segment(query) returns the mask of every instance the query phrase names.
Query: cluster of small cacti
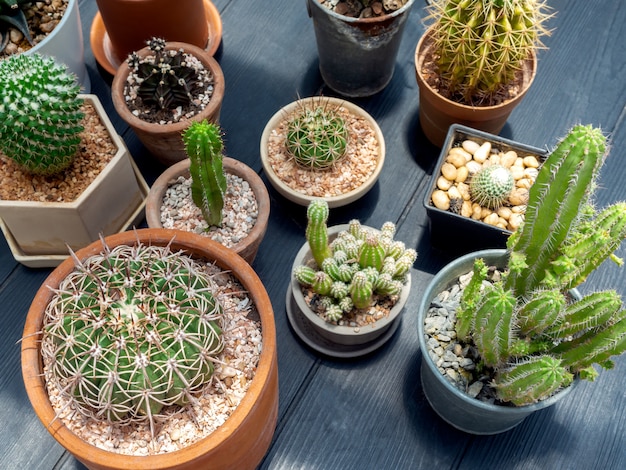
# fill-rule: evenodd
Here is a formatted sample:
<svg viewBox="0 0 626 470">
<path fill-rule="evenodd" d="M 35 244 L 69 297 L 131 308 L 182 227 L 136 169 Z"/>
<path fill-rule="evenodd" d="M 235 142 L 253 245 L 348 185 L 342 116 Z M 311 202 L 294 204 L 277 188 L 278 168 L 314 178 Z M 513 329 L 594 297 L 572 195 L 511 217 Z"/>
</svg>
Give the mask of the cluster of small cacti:
<svg viewBox="0 0 626 470">
<path fill-rule="evenodd" d="M 31 3 L 33 0 L 0 0 L 0 52 L 4 51 L 9 41 L 10 28 L 15 28 L 22 33 L 25 38 L 32 46 L 33 42 L 25 15 L 21 7 L 22 4 Z"/>
<path fill-rule="evenodd" d="M 138 84 L 137 95 L 146 105 L 159 109 L 171 110 L 179 106 L 194 106 L 194 96 L 206 89 L 206 85 L 201 78 L 198 69 L 188 64 L 185 52 L 181 50 L 166 50 L 166 41 L 161 38 L 152 38 L 146 43 L 153 54 L 142 59 L 136 52 L 130 54 L 127 61 L 132 74 L 136 75 Z"/>
<path fill-rule="evenodd" d="M 218 125 L 203 120 L 202 122 L 194 122 L 182 133 L 186 152 L 190 160 L 191 188 L 193 202 L 201 211 L 206 222 L 210 225 L 221 226 L 223 216 L 224 198 L 227 188 L 227 182 L 223 167 L 223 141 L 220 129 Z"/>
<path fill-rule="evenodd" d="M 504 84 L 510 83 L 521 68 L 524 61 L 530 58 L 533 51 L 542 47 L 541 37 L 549 34 L 544 25 L 549 16 L 546 0 L 433 0 L 428 7 L 429 19 L 433 21 L 434 30 L 433 35 L 435 46 L 438 71 L 443 81 L 442 88 L 448 88 L 451 97 L 460 97 L 466 104 L 475 104 L 498 94 Z"/>
<path fill-rule="evenodd" d="M 348 126 L 336 108 L 327 103 L 322 103 L 320 99 L 320 103 L 302 104 L 288 122 L 285 144 L 288 151 L 299 165 L 310 168 L 319 169 L 330 168 L 346 154 L 349 137 Z"/>
<path fill-rule="evenodd" d="M 83 129 L 82 122 L 84 115 L 82 111 L 83 100 L 78 97 L 80 87 L 65 65 L 58 64 L 52 57 L 43 57 L 38 54 L 29 55 L 21 54 L 12 56 L 0 62 L 0 150 L 26 171 L 34 174 L 47 175 L 58 173 L 70 166 L 73 161 L 81 140 L 80 133 Z"/>
<path fill-rule="evenodd" d="M 597 212 L 589 201 L 606 151 L 606 138 L 599 129 L 580 125 L 573 128 L 548 157 L 531 189 L 524 223 L 508 240 L 509 260 L 501 280 L 483 286 L 488 270 L 481 258 L 476 261 L 471 281 L 465 289 L 457 315 L 456 332 L 460 340 L 473 343 L 477 348 L 484 365 L 495 369 L 494 386 L 500 399 L 518 405 L 533 403 L 570 384 L 576 374 L 584 379 L 592 380 L 598 375 L 592 364 L 612 368 L 611 356 L 626 352 L 626 311 L 618 294 L 612 290 L 590 293 L 579 299 L 572 298 L 569 291 L 583 282 L 590 273 L 608 258 L 622 264 L 614 253 L 626 236 L 626 202 L 619 202 Z"/>
<path fill-rule="evenodd" d="M 327 322 L 337 322 L 354 309 L 365 309 L 371 306 L 375 295 L 382 296 L 398 295 L 406 282 L 407 275 L 417 256 L 416 251 L 405 247 L 404 243 L 394 240 L 395 226 L 392 222 L 385 223 L 379 232 L 363 226 L 356 220 L 352 220 L 347 230 L 339 232 L 334 240 L 329 242 L 327 230 L 328 206 L 325 200 L 317 199 L 310 202 L 307 211 L 308 222 L 306 232 L 306 236 L 316 266 L 302 265 L 295 268 L 293 275 L 301 285 L 309 287 L 319 296 Z"/>
<path fill-rule="evenodd" d="M 74 412 L 108 422 L 149 422 L 153 433 L 155 419 L 164 407 L 194 402 L 194 394 L 210 380 L 214 369 L 214 359 L 223 349 L 221 329 L 223 309 L 214 295 L 215 287 L 210 277 L 200 264 L 181 252 L 172 252 L 170 248 L 140 244 L 136 246 L 121 245 L 111 249 L 103 243 L 103 251 L 81 262 L 75 257 L 76 268 L 54 291 L 45 313 L 42 352 L 49 369 L 47 380 L 54 383 Z"/>
<path fill-rule="evenodd" d="M 472 201 L 489 209 L 494 210 L 503 205 L 507 200 L 511 192 L 514 188 L 514 179 L 510 170 L 500 165 L 491 165 L 484 167 L 471 177 L 469 188 Z"/>
</svg>

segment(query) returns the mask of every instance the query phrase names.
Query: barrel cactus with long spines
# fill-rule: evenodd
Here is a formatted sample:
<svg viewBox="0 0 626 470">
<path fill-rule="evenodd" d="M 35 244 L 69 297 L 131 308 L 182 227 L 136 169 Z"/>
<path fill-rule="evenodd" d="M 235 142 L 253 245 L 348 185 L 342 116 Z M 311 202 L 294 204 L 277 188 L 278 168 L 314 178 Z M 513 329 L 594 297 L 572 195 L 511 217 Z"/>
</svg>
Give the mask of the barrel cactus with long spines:
<svg viewBox="0 0 626 470">
<path fill-rule="evenodd" d="M 227 182 L 223 168 L 223 142 L 220 127 L 203 119 L 203 122 L 194 122 L 184 131 L 183 136 L 186 152 L 190 160 L 190 171 L 192 183 L 191 187 L 192 197 L 195 205 L 201 210 L 203 217 L 209 225 L 221 226 L 223 215 L 224 199 L 227 188 Z"/>
<path fill-rule="evenodd" d="M 289 153 L 300 166 L 316 169 L 325 169 L 331 167 L 346 154 L 349 136 L 347 124 L 336 108 L 320 101 L 307 104 L 301 104 L 287 123 L 287 130 L 285 144 Z"/>
<path fill-rule="evenodd" d="M 348 229 L 340 232 L 332 242 L 328 240 L 327 222 L 329 210 L 327 202 L 322 199 L 314 199 L 309 204 L 307 211 L 308 221 L 306 235 L 315 266 L 301 265 L 294 268 L 293 276 L 303 286 L 307 287 L 320 296 L 320 305 L 328 322 L 339 322 L 354 309 L 366 309 L 374 304 L 376 296 L 386 298 L 399 295 L 407 280 L 408 272 L 417 257 L 416 250 L 405 247 L 403 243 L 393 239 L 395 232 L 395 224 L 387 221 L 379 231 L 363 226 L 356 218 L 348 223 Z"/>
<path fill-rule="evenodd" d="M 437 71 L 442 80 L 439 88 L 447 90 L 449 97 L 467 104 L 481 104 L 502 92 L 503 86 L 514 81 L 515 76 L 522 68 L 524 61 L 530 58 L 533 51 L 543 47 L 541 39 L 550 33 L 545 26 L 546 21 L 552 16 L 545 0 L 434 0 L 427 6 L 429 14 L 428 19 L 432 21 Z"/>
<path fill-rule="evenodd" d="M 598 212 L 591 203 L 592 194 L 606 151 L 606 138 L 600 129 L 578 124 L 565 136 L 547 158 L 530 190 L 528 206 L 524 223 L 508 240 L 509 260 L 500 280 L 486 283 L 489 271 L 480 258 L 476 260 L 472 277 L 463 294 L 457 314 L 457 334 L 459 339 L 476 347 L 484 365 L 497 370 L 493 382 L 499 399 L 518 405 L 534 403 L 569 385 L 575 375 L 590 381 L 598 375 L 593 364 L 609 369 L 613 366 L 611 357 L 626 352 L 626 311 L 618 294 L 611 290 L 590 293 L 578 299 L 568 293 L 576 287 L 607 258 L 622 263 L 613 253 L 626 237 L 626 202 L 618 202 Z"/>
<path fill-rule="evenodd" d="M 0 150 L 27 172 L 45 176 L 60 173 L 71 165 L 77 152 L 81 139 L 80 134 L 83 130 L 82 122 L 84 115 L 82 111 L 83 100 L 78 97 L 80 89 L 75 77 L 68 71 L 66 66 L 58 63 L 51 57 L 44 57 L 38 54 L 28 55 L 21 54 L 12 56 L 0 62 Z"/>
<path fill-rule="evenodd" d="M 172 405 L 184 405 L 194 401 L 194 394 L 210 381 L 214 368 L 214 360 L 223 348 L 222 329 L 223 308 L 214 294 L 216 289 L 210 276 L 198 262 L 181 252 L 172 252 L 170 248 L 140 244 L 133 246 L 121 245 L 111 249 L 103 243 L 103 251 L 81 262 L 75 257 L 76 268 L 54 291 L 45 312 L 42 353 L 48 366 L 47 381 L 54 383 L 76 413 L 110 422 L 149 422 L 154 436 L 154 422 L 163 408 Z"/>
</svg>

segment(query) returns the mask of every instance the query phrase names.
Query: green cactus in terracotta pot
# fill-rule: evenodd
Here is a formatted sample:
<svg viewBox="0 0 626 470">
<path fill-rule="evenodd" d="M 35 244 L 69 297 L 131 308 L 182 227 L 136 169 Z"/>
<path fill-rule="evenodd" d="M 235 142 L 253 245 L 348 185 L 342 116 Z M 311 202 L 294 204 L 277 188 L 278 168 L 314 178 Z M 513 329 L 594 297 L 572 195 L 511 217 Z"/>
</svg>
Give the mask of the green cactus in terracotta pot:
<svg viewBox="0 0 626 470">
<path fill-rule="evenodd" d="M 61 172 L 70 166 L 73 161 L 81 141 L 80 134 L 83 129 L 82 122 L 84 115 L 82 111 L 83 100 L 78 97 L 80 87 L 65 65 L 58 64 L 54 59 L 37 54 L 29 55 L 21 54 L 12 56 L 0 62 L 0 150 L 27 172 L 42 175 L 50 175 Z"/>
<path fill-rule="evenodd" d="M 613 290 L 594 292 L 578 298 L 570 294 L 592 271 L 609 257 L 621 265 L 622 261 L 613 254 L 626 236 L 626 202 L 619 202 L 599 211 L 590 203 L 595 183 L 606 153 L 606 138 L 599 129 L 578 125 L 568 133 L 546 159 L 530 192 L 525 222 L 508 240 L 508 263 L 499 280 L 486 283 L 489 271 L 481 258 L 476 260 L 472 277 L 463 294 L 457 314 L 456 331 L 459 339 L 476 347 L 483 365 L 496 371 L 493 381 L 499 399 L 518 405 L 534 403 L 569 385 L 575 376 L 592 381 L 597 375 L 594 364 L 608 369 L 612 367 L 611 357 L 626 352 L 626 310 L 619 295 Z"/>
<path fill-rule="evenodd" d="M 533 52 L 542 47 L 541 38 L 549 34 L 544 23 L 552 16 L 545 0 L 433 0 L 427 8 L 429 15 L 427 19 L 433 26 L 432 32 L 436 50 L 435 57 L 437 72 L 441 77 L 441 88 L 446 89 L 450 98 L 469 104 L 480 104 L 501 93 L 503 85 L 510 83 L 521 69 L 523 62 L 529 58 Z"/>
<path fill-rule="evenodd" d="M 41 352 L 47 366 L 46 380 L 56 388 L 75 413 L 107 422 L 148 422 L 154 437 L 155 423 L 162 409 L 171 405 L 184 405 L 194 401 L 194 393 L 211 380 L 215 358 L 223 349 L 222 328 L 223 308 L 214 294 L 216 287 L 202 265 L 183 253 L 171 251 L 169 247 L 145 245 L 108 247 L 103 240 L 103 251 L 81 262 L 75 257 L 76 268 L 54 291 L 46 308 Z"/>
<path fill-rule="evenodd" d="M 407 275 L 417 256 L 416 250 L 405 247 L 404 243 L 394 239 L 396 225 L 388 221 L 378 231 L 364 226 L 356 219 L 351 221 L 347 230 L 339 232 L 334 240 L 329 241 L 327 231 L 328 205 L 324 199 L 314 199 L 309 204 L 307 211 L 308 222 L 306 232 L 306 236 L 315 265 L 300 265 L 294 269 L 293 275 L 302 286 L 309 287 L 320 296 L 320 303 L 327 321 L 338 322 L 354 309 L 366 309 L 372 305 L 376 297 L 398 296 L 406 281 Z"/>
<path fill-rule="evenodd" d="M 201 122 L 194 122 L 187 128 L 183 134 L 186 152 L 190 160 L 190 171 L 192 183 L 191 187 L 192 197 L 195 205 L 201 209 L 204 218 L 209 225 L 221 226 L 223 215 L 224 199 L 227 188 L 227 181 L 223 167 L 223 140 L 219 126 L 205 120 Z"/>
</svg>

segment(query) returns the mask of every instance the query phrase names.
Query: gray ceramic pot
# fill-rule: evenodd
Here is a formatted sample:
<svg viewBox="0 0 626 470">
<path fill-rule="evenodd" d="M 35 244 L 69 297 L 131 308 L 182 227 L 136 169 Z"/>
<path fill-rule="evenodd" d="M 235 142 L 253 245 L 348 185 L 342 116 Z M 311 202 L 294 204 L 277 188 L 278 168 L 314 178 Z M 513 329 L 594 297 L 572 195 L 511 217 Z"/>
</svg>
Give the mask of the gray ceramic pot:
<svg viewBox="0 0 626 470">
<path fill-rule="evenodd" d="M 547 399 L 532 405 L 516 407 L 491 404 L 480 401 L 458 390 L 441 374 L 427 352 L 426 338 L 424 328 L 424 319 L 432 300 L 441 292 L 455 283 L 460 275 L 471 272 L 475 258 L 483 258 L 486 264 L 502 268 L 506 265 L 507 258 L 506 249 L 489 249 L 470 253 L 455 260 L 444 267 L 432 280 L 424 293 L 418 312 L 418 336 L 420 348 L 422 352 L 421 371 L 421 380 L 424 393 L 433 410 L 444 420 L 459 430 L 473 434 L 482 435 L 502 433 L 518 425 L 528 416 L 534 412 L 551 406 L 568 394 L 580 381 L 575 380 L 573 385 Z M 579 295 L 578 291 L 572 290 L 573 295 Z"/>
</svg>

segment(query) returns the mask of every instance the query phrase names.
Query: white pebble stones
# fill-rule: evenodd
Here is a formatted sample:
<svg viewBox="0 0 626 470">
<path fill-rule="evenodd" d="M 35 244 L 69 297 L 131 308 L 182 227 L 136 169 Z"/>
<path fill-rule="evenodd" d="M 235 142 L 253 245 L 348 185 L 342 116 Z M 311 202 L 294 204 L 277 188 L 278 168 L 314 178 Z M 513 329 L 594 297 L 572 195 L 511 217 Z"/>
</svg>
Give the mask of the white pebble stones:
<svg viewBox="0 0 626 470">
<path fill-rule="evenodd" d="M 473 140 L 467 139 L 462 142 L 461 146 L 451 148 L 441 168 L 431 199 L 434 206 L 441 210 L 450 211 L 475 220 L 479 220 L 494 226 L 511 231 L 515 231 L 523 220 L 529 189 L 534 182 L 541 162 L 535 154 L 522 156 L 513 150 L 501 151 L 487 141 L 481 144 Z M 510 171 L 514 181 L 513 189 L 508 196 L 503 205 L 493 210 L 472 200 L 470 189 L 471 177 L 484 167 L 498 165 Z"/>
</svg>

